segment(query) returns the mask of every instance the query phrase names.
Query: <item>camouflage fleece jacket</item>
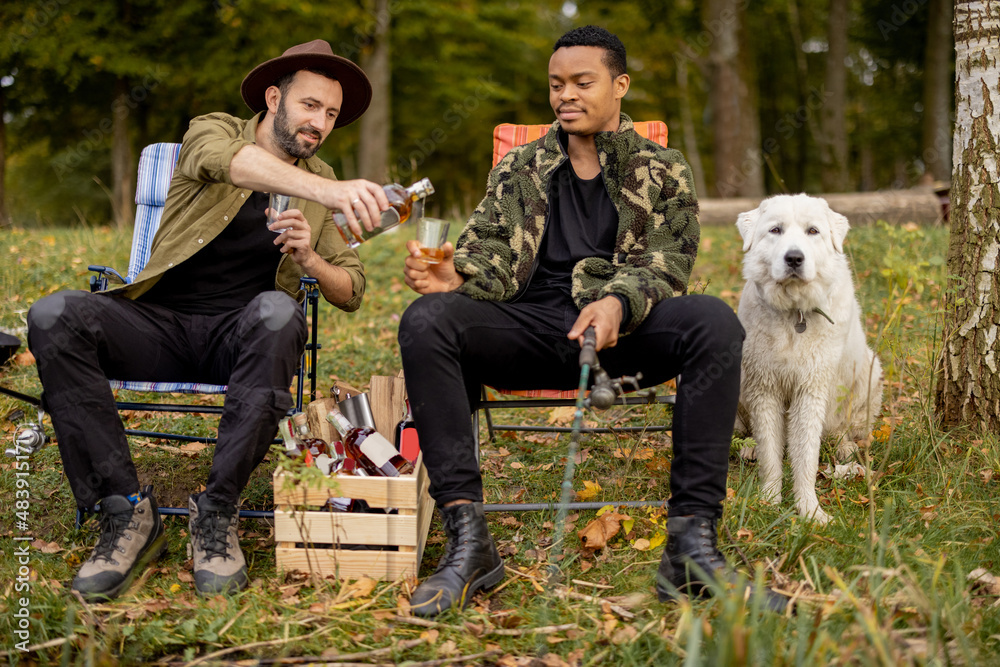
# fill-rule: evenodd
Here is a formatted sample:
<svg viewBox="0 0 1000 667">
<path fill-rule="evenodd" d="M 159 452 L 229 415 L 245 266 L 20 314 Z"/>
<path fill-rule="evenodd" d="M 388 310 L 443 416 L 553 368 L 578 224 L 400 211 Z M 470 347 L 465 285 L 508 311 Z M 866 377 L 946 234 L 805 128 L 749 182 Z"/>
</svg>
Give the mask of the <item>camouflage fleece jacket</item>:
<svg viewBox="0 0 1000 667">
<path fill-rule="evenodd" d="M 582 260 L 573 267 L 571 293 L 578 309 L 613 293 L 628 299 L 631 317 L 621 330 L 626 334 L 638 327 L 659 300 L 685 292 L 699 244 L 698 206 L 690 168 L 679 151 L 663 147 L 635 133 L 631 119 L 623 113 L 618 131 L 595 134 L 595 141 L 607 191 L 619 215 L 619 225 L 612 261 L 593 257 Z M 545 137 L 510 151 L 489 174 L 487 193 L 460 235 L 454 257 L 455 267 L 466 279 L 457 291 L 473 298 L 506 302 L 514 300 L 526 287 L 535 268 L 547 221 L 551 176 L 569 158 L 558 139 L 559 121 L 555 121 Z"/>
</svg>

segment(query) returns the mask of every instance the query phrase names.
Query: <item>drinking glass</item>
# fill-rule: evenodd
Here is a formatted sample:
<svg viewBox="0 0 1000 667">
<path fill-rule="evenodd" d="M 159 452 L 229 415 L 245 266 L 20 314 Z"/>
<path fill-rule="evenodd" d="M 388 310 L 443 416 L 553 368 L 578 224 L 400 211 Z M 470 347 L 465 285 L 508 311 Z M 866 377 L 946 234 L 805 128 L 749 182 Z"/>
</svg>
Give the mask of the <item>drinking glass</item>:
<svg viewBox="0 0 1000 667">
<path fill-rule="evenodd" d="M 441 247 L 446 242 L 450 223 L 441 219 L 426 217 L 421 217 L 417 226 L 417 237 L 421 259 L 429 264 L 441 263 L 445 253 Z"/>
</svg>

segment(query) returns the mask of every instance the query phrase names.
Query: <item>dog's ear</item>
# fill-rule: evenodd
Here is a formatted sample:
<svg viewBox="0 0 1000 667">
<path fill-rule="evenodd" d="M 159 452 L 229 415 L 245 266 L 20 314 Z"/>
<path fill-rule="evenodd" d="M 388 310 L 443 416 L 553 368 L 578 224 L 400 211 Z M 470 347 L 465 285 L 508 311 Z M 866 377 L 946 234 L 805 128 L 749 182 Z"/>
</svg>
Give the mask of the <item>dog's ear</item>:
<svg viewBox="0 0 1000 667">
<path fill-rule="evenodd" d="M 834 211 L 831 209 L 828 214 L 828 219 L 830 222 L 831 234 L 831 238 L 835 251 L 839 253 L 843 253 L 843 244 L 850 227 L 848 219 L 843 215 Z"/>
<path fill-rule="evenodd" d="M 743 239 L 743 252 L 748 251 L 752 244 L 756 224 L 760 216 L 760 207 L 753 210 L 739 214 L 736 223 L 737 228 Z"/>
</svg>

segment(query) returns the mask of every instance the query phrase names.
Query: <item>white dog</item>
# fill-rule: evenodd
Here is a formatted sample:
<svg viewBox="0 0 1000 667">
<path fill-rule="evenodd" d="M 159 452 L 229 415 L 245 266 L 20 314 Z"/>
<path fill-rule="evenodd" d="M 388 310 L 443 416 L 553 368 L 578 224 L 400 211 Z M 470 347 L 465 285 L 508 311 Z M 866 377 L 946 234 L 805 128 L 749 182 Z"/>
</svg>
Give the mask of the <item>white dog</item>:
<svg viewBox="0 0 1000 667">
<path fill-rule="evenodd" d="M 880 362 L 867 344 L 843 242 L 850 227 L 846 217 L 831 210 L 825 200 L 802 195 L 776 196 L 763 201 L 757 209 L 739 215 L 736 225 L 743 239 L 745 284 L 737 314 L 746 331 L 743 353 L 739 428 L 749 429 L 755 439 L 763 497 L 771 502 L 781 501 L 782 459 L 786 442 L 793 473 L 793 487 L 799 514 L 825 524 L 831 518 L 820 508 L 815 489 L 821 437 L 831 435 L 838 439 L 838 456 L 846 458 L 856 450 L 855 440 L 867 437 L 882 405 L 882 372 Z"/>
</svg>

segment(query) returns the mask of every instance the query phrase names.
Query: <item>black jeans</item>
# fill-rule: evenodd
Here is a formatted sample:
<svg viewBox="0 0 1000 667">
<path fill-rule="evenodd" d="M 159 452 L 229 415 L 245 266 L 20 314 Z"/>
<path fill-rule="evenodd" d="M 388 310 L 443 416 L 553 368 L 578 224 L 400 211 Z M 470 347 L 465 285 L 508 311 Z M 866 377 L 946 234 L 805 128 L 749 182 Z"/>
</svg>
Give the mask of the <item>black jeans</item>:
<svg viewBox="0 0 1000 667">
<path fill-rule="evenodd" d="M 243 309 L 216 316 L 184 315 L 157 305 L 112 296 L 67 290 L 41 299 L 29 310 L 29 347 L 35 356 L 43 390 L 43 406 L 51 414 L 65 470 L 79 508 L 88 508 L 107 495 L 126 495 L 139 491 L 139 481 L 107 379 L 228 384 L 215 452 L 206 490 L 212 502 L 235 504 L 254 469 L 265 456 L 279 420 L 293 404 L 289 387 L 306 341 L 306 323 L 300 306 L 284 292 L 264 292 Z"/>
<path fill-rule="evenodd" d="M 431 494 L 439 506 L 456 499 L 483 500 L 483 489 L 470 417 L 472 408 L 480 399 L 481 384 L 510 389 L 575 389 L 579 383 L 579 344 L 565 337 L 579 313 L 569 297 L 537 294 L 516 303 L 477 301 L 458 293 L 430 294 L 417 299 L 404 313 L 398 335 L 408 392 L 431 483 Z M 682 374 L 674 413 L 670 514 L 718 517 L 725 497 L 729 450 L 739 393 L 743 330 L 733 310 L 718 298 L 701 295 L 672 297 L 659 302 L 635 331 L 619 339 L 616 346 L 598 352 L 600 363 L 612 378 L 642 372 L 644 386 L 652 386 Z"/>
</svg>

